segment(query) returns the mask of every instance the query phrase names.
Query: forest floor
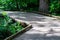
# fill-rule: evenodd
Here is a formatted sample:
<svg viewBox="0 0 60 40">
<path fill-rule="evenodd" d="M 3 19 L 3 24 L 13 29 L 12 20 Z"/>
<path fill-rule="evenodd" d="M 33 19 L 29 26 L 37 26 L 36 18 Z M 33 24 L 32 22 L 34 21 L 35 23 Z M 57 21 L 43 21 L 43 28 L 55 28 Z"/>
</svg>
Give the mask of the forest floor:
<svg viewBox="0 0 60 40">
<path fill-rule="evenodd" d="M 12 40 L 60 40 L 60 20 L 59 20 L 55 18 L 42 15 L 36 13 L 32 13 L 22 12 L 7 12 L 10 14 L 7 14 L 11 17 L 24 22 L 32 24 L 32 27 L 34 27 L 22 35 L 15 38 Z"/>
</svg>

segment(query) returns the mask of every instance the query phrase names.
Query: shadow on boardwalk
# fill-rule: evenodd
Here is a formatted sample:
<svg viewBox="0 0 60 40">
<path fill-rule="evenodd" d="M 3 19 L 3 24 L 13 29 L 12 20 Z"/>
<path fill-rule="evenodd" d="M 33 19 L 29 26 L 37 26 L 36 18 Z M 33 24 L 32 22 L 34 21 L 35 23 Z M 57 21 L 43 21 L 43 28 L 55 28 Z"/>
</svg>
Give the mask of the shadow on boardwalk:
<svg viewBox="0 0 60 40">
<path fill-rule="evenodd" d="M 13 39 L 14 40 L 60 40 L 60 36 L 49 36 L 45 35 L 47 36 L 40 34 L 25 34 L 21 36 L 18 35 L 17 38 Z"/>
</svg>

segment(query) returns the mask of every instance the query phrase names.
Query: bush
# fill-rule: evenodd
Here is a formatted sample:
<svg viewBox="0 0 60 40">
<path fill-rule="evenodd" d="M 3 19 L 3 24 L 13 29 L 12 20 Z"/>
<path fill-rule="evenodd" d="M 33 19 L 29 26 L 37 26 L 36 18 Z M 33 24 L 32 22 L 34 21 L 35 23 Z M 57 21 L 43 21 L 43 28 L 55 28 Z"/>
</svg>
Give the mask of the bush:
<svg viewBox="0 0 60 40">
<path fill-rule="evenodd" d="M 4 14 L 0 14 L 0 40 L 2 40 L 7 37 L 19 31 L 23 28 L 22 25 L 21 26 L 19 22 L 16 22 L 8 16 L 7 16 L 5 12 L 2 13 Z"/>
<path fill-rule="evenodd" d="M 38 5 L 38 0 L 24 0 L 22 1 L 22 0 L 4 0 L 4 1 L 3 0 L 0 0 L 0 7 L 2 7 L 3 6 L 3 8 L 2 8 L 3 10 L 19 11 L 20 9 L 24 9 L 24 10 L 30 10 L 29 8 L 31 8 L 31 6 L 35 5 L 34 7 L 32 7 L 35 10 L 34 7 L 36 7 L 36 5 Z M 33 3 L 33 5 L 31 5 Z M 38 8 L 36 9 L 37 10 Z M 31 6 L 30 6 L 31 5 Z"/>
<path fill-rule="evenodd" d="M 55 15 L 59 15 L 60 13 L 60 0 L 50 0 L 50 13 L 54 14 Z"/>
</svg>

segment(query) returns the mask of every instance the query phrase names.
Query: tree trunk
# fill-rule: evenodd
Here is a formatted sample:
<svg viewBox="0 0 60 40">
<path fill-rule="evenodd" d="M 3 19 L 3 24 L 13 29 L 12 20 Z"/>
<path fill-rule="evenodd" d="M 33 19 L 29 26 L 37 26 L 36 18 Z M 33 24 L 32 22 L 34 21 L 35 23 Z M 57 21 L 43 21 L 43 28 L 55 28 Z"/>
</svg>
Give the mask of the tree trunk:
<svg viewBox="0 0 60 40">
<path fill-rule="evenodd" d="M 19 9 L 19 4 L 18 0 L 14 0 L 16 4 L 16 9 L 17 11 L 21 9 Z"/>
<path fill-rule="evenodd" d="M 46 12 L 47 14 L 48 10 L 48 0 L 39 0 L 39 11 Z"/>
</svg>

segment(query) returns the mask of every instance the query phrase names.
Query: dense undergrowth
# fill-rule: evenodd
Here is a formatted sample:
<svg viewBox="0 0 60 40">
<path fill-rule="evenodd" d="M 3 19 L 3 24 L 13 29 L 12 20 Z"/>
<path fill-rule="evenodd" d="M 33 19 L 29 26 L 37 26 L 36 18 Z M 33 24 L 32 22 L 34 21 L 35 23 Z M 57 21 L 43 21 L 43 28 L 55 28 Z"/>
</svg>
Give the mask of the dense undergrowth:
<svg viewBox="0 0 60 40">
<path fill-rule="evenodd" d="M 0 14 L 0 40 L 2 40 L 11 35 L 19 31 L 23 28 L 22 25 L 21 26 L 19 22 L 16 22 L 8 16 L 7 16 L 5 12 L 2 13 L 4 14 Z"/>
<path fill-rule="evenodd" d="M 50 0 L 50 6 L 49 4 L 50 8 L 49 9 L 51 14 L 53 15 L 60 16 L 60 0 Z"/>
<path fill-rule="evenodd" d="M 0 9 L 4 10 L 13 11 L 18 11 L 22 10 L 23 12 L 23 10 L 30 11 L 37 11 L 39 6 L 37 5 L 39 5 L 38 0 L 0 0 Z"/>
</svg>

